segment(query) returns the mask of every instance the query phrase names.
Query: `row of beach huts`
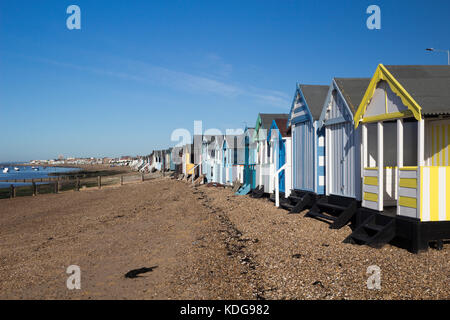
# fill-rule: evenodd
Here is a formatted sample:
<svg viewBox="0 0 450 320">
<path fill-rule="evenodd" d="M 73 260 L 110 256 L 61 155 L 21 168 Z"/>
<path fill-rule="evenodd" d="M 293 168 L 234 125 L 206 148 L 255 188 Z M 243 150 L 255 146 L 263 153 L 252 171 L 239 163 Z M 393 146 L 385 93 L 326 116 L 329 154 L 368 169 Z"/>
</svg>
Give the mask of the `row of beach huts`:
<svg viewBox="0 0 450 320">
<path fill-rule="evenodd" d="M 306 215 L 329 223 L 331 228 L 341 228 L 349 223 L 353 229 L 344 242 L 380 247 L 389 242 L 416 253 L 428 249 L 430 244 L 440 249 L 450 236 L 450 66 L 386 66 L 379 64 L 372 78 L 333 78 L 330 85 L 311 85 L 297 84 L 289 114 L 258 114 L 254 127 L 246 127 L 240 134 L 210 135 L 195 135 L 191 144 L 157 151 L 133 164 L 136 170 L 153 171 L 173 171 L 176 176 L 198 182 L 234 186 L 237 195 L 249 195 L 256 198 L 269 198 L 278 206 L 294 214 L 308 210 Z"/>
</svg>

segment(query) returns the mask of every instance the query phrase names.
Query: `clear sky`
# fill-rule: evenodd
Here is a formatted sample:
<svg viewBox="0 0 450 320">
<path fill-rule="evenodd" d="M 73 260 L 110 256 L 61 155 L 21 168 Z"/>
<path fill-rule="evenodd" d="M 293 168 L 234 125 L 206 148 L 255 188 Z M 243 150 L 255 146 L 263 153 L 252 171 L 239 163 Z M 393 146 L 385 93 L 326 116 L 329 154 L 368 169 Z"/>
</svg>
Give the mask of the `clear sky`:
<svg viewBox="0 0 450 320">
<path fill-rule="evenodd" d="M 446 49 L 450 47 L 450 0 L 294 1 L 231 1 L 169 1 L 51 0 L 41 1 L 0 0 L 0 161 L 56 158 L 60 154 L 67 156 L 110 156 L 148 154 L 154 149 L 168 147 L 174 143 L 169 140 L 173 130 L 179 128 L 193 129 L 193 120 L 203 120 L 203 129 L 243 128 L 246 124 L 253 127 L 258 112 L 273 113 L 289 112 L 296 82 L 308 84 L 330 84 L 332 77 L 371 77 L 378 64 L 446 64 L 446 54 L 426 53 L 424 49 L 430 47 Z M 369 30 L 366 26 L 366 7 L 376 3 L 381 9 L 381 30 Z M 75 4 L 81 8 L 81 30 L 67 30 L 67 6 Z"/>
</svg>

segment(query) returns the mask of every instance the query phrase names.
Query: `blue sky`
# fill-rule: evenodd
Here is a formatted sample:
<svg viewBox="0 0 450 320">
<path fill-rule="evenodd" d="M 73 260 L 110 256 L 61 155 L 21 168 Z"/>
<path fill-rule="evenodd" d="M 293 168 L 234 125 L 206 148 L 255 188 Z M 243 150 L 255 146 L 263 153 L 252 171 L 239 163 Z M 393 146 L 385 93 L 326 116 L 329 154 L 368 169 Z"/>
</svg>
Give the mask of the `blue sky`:
<svg viewBox="0 0 450 320">
<path fill-rule="evenodd" d="M 0 161 L 55 158 L 60 154 L 67 156 L 110 156 L 148 154 L 154 149 L 163 148 L 175 144 L 169 140 L 173 130 L 179 128 L 193 129 L 193 120 L 203 120 L 203 129 L 242 128 L 247 123 L 253 126 L 258 112 L 275 113 L 288 112 L 297 81 L 306 84 L 329 84 L 333 77 L 371 77 L 378 64 L 446 64 L 446 55 L 425 53 L 425 47 L 450 48 L 450 2 L 446 0 L 418 1 L 389 0 L 355 1 L 122 1 L 63 1 L 2 1 L 0 5 L 0 121 L 2 132 L 0 143 Z M 67 30 L 66 25 L 66 7 L 76 3 L 81 9 L 81 30 Z M 371 3 L 381 7 L 381 30 L 368 30 L 366 26 L 366 9 Z"/>
</svg>

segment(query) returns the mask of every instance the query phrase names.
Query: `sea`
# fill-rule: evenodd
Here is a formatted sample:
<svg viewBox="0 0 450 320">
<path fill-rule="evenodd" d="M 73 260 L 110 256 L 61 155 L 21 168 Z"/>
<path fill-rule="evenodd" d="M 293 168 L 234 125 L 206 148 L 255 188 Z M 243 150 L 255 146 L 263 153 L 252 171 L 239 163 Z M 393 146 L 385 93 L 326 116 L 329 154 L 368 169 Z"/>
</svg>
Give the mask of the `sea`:
<svg viewBox="0 0 450 320">
<path fill-rule="evenodd" d="M 2 180 L 23 179 L 36 179 L 52 177 L 49 174 L 56 173 L 76 172 L 82 170 L 77 168 L 54 167 L 36 166 L 18 166 L 9 162 L 8 164 L 0 164 L 0 188 L 4 188 L 8 187 L 12 184 L 15 186 L 19 186 L 30 185 L 30 183 L 16 182 L 2 182 Z M 9 173 L 3 173 L 3 168 L 9 168 Z M 13 167 L 19 168 L 19 171 L 15 171 Z M 38 169 L 36 171 L 33 167 Z"/>
</svg>

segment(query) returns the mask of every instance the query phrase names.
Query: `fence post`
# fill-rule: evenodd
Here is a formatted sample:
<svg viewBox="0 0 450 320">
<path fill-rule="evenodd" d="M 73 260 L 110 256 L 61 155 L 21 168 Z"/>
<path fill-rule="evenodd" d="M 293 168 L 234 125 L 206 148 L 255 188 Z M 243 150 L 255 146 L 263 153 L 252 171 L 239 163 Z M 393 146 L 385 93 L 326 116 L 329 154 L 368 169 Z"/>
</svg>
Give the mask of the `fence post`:
<svg viewBox="0 0 450 320">
<path fill-rule="evenodd" d="M 123 185 L 123 175 L 121 175 L 120 180 L 120 185 Z"/>
<path fill-rule="evenodd" d="M 142 172 L 141 177 L 141 182 L 144 182 L 144 175 Z"/>
<path fill-rule="evenodd" d="M 36 196 L 37 195 L 36 188 L 36 183 L 34 182 L 34 178 L 32 181 L 32 186 L 33 196 Z"/>
<path fill-rule="evenodd" d="M 101 189 L 101 176 L 98 176 L 98 189 Z"/>
<path fill-rule="evenodd" d="M 80 189 L 80 179 L 81 178 L 77 177 L 76 182 L 76 191 L 79 191 Z"/>
<path fill-rule="evenodd" d="M 16 193 L 15 188 L 13 184 L 11 184 L 10 187 L 10 197 L 11 199 L 14 198 L 16 194 L 14 193 Z"/>
<path fill-rule="evenodd" d="M 56 180 L 54 183 L 54 193 L 57 194 L 58 192 L 58 183 Z"/>
</svg>

